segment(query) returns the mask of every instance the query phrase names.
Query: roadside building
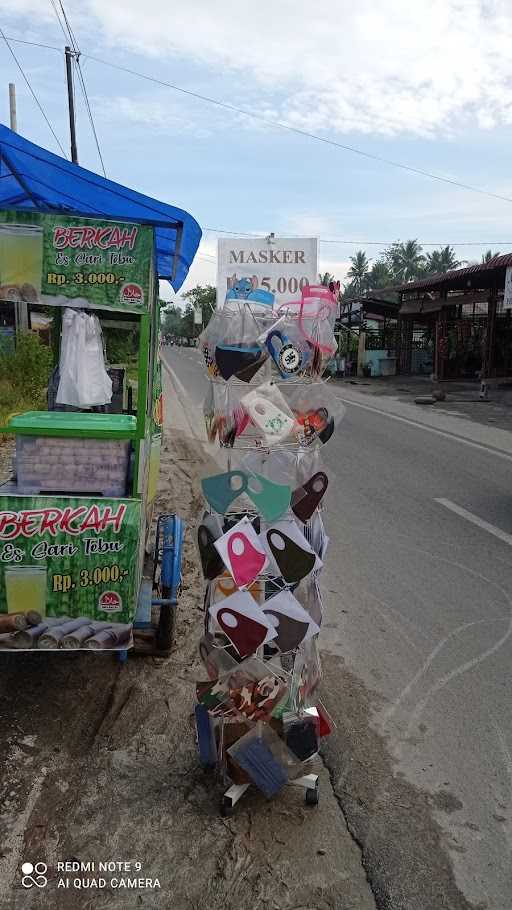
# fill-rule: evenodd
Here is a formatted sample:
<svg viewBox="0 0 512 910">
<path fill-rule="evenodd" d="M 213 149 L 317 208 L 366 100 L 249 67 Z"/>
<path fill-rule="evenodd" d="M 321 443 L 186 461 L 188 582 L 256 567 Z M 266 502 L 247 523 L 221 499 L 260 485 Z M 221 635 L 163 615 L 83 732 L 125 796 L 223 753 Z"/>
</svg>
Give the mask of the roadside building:
<svg viewBox="0 0 512 910">
<path fill-rule="evenodd" d="M 436 380 L 483 380 L 512 376 L 512 295 L 505 291 L 507 274 L 512 278 L 512 253 L 497 256 L 487 262 L 434 275 L 393 288 L 398 294 L 399 304 L 397 350 L 397 372 L 402 374 L 432 373 Z"/>
</svg>

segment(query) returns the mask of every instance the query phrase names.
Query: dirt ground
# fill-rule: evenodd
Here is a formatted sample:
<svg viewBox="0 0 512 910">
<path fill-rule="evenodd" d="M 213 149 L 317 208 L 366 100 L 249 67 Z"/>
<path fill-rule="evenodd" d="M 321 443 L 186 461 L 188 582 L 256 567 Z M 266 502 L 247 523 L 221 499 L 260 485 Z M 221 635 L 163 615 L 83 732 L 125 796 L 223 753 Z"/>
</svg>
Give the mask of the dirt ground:
<svg viewBox="0 0 512 910">
<path fill-rule="evenodd" d="M 200 513 L 199 477 L 215 467 L 183 429 L 166 435 L 157 512 L 176 509 L 188 522 L 183 565 L 183 591 L 178 612 L 176 646 L 170 659 L 132 657 L 122 666 L 112 656 L 81 653 L 1 654 L 0 695 L 0 908 L 68 910 L 154 908 L 226 910 L 373 910 L 375 905 L 362 864 L 360 850 L 349 834 L 326 769 L 319 765 L 321 795 L 319 808 L 306 808 L 301 791 L 292 789 L 270 803 L 256 793 L 248 792 L 232 818 L 224 819 L 219 815 L 220 783 L 200 768 L 196 754 L 192 716 L 195 678 L 202 678 L 196 650 L 202 621 L 201 604 L 203 582 L 196 557 L 193 526 Z M 43 862 L 48 866 L 46 887 L 23 888 L 21 864 Z M 100 862 L 131 862 L 133 872 L 98 872 Z M 58 872 L 58 863 L 94 863 L 89 871 Z M 119 880 L 142 878 L 145 886 L 134 889 L 119 887 Z M 93 886 L 102 877 L 106 886 Z"/>
</svg>

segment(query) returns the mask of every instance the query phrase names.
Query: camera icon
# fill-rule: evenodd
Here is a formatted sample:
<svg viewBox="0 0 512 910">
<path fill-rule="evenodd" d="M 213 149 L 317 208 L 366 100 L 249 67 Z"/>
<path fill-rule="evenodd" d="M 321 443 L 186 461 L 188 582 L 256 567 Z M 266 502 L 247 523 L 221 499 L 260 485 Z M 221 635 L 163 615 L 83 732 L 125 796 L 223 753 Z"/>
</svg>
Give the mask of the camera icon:
<svg viewBox="0 0 512 910">
<path fill-rule="evenodd" d="M 47 864 L 40 862 L 33 864 L 30 862 L 24 862 L 21 868 L 23 874 L 21 883 L 24 888 L 29 889 L 33 887 L 42 888 L 46 887 L 48 880 L 46 876 L 48 868 Z"/>
</svg>

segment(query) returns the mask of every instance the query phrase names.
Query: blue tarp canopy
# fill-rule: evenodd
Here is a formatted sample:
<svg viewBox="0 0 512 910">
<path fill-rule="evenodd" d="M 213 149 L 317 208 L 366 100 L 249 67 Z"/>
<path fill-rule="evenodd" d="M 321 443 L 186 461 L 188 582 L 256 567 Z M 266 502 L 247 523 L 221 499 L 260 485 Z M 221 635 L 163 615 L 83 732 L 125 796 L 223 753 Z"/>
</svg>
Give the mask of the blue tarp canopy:
<svg viewBox="0 0 512 910">
<path fill-rule="evenodd" d="M 81 215 L 85 217 L 105 217 L 155 226 L 158 277 L 169 280 L 175 291 L 179 290 L 187 275 L 201 239 L 201 229 L 193 217 L 186 212 L 115 183 L 79 166 L 32 143 L 0 124 L 0 208 L 53 213 L 57 212 Z"/>
</svg>

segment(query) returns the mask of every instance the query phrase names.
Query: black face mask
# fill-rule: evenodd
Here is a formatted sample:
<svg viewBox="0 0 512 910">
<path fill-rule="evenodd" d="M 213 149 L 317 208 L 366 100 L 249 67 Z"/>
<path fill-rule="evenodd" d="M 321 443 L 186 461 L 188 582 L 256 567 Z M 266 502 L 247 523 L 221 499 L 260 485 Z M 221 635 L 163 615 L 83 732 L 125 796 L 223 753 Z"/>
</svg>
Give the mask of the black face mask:
<svg viewBox="0 0 512 910">
<path fill-rule="evenodd" d="M 277 637 L 273 639 L 272 644 L 277 646 L 281 651 L 286 653 L 296 649 L 303 640 L 309 629 L 309 623 L 291 617 L 277 611 L 273 611 L 269 604 L 268 608 L 264 607 L 263 611 L 265 615 L 273 617 L 278 623 L 276 627 Z"/>
<path fill-rule="evenodd" d="M 215 360 L 222 377 L 226 380 L 233 376 L 252 368 L 256 367 L 254 373 L 263 362 L 262 355 L 262 350 L 260 346 L 255 346 L 243 347 L 236 345 L 217 345 L 215 352 Z"/>
<path fill-rule="evenodd" d="M 214 545 L 215 538 L 211 530 L 202 523 L 198 529 L 198 545 L 203 573 L 206 579 L 212 580 L 218 577 L 224 570 L 224 565 L 222 560 Z"/>
<path fill-rule="evenodd" d="M 284 580 L 290 584 L 297 583 L 311 572 L 314 567 L 316 560 L 315 554 L 306 551 L 278 529 L 270 529 L 266 535 L 268 544 Z M 280 546 L 275 544 L 279 542 Z"/>
</svg>

